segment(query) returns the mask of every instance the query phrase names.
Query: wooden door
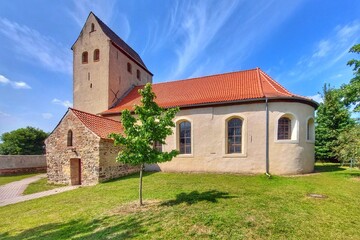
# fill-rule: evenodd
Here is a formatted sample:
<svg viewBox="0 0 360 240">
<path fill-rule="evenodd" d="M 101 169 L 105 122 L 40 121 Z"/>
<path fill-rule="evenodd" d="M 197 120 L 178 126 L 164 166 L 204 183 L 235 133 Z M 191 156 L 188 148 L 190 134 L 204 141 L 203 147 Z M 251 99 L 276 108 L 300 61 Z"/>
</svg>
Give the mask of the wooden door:
<svg viewBox="0 0 360 240">
<path fill-rule="evenodd" d="M 81 160 L 79 159 L 70 159 L 70 167 L 71 181 L 71 185 L 81 185 Z"/>
</svg>

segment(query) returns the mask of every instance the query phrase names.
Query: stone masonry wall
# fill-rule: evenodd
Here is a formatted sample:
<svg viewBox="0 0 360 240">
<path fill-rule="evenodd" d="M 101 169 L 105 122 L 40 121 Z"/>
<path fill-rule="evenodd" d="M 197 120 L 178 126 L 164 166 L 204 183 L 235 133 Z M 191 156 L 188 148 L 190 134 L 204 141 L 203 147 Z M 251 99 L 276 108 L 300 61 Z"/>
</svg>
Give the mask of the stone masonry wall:
<svg viewBox="0 0 360 240">
<path fill-rule="evenodd" d="M 116 160 L 117 155 L 120 149 L 119 147 L 115 147 L 113 143 L 113 141 L 104 139 L 103 138 L 100 142 L 100 160 L 99 177 L 99 181 L 101 182 L 115 178 L 116 178 L 140 171 L 140 169 L 137 165 L 136 167 L 130 165 L 118 163 Z"/>
<path fill-rule="evenodd" d="M 22 173 L 46 172 L 46 159 L 45 155 L 0 155 L 0 175 L 4 175 Z"/>
<path fill-rule="evenodd" d="M 49 183 L 60 184 L 71 184 L 70 159 L 75 159 L 73 158 L 81 159 L 81 185 L 93 185 L 98 183 L 99 179 L 99 142 L 100 138 L 93 133 L 87 128 L 83 124 L 73 113 L 69 110 L 57 127 L 45 142 L 46 146 L 47 171 L 48 181 Z M 67 147 L 67 138 L 68 130 L 72 130 L 73 134 L 73 147 Z"/>
</svg>

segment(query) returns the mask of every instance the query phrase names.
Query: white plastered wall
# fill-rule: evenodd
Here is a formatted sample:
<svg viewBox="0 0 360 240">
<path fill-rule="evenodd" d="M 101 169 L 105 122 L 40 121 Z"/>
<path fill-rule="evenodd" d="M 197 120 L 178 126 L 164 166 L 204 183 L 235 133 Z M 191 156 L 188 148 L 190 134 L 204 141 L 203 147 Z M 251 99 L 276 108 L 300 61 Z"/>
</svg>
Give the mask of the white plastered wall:
<svg viewBox="0 0 360 240">
<path fill-rule="evenodd" d="M 206 107 L 193 109 L 181 110 L 176 116 L 175 121 L 190 120 L 192 128 L 192 153 L 185 155 L 179 155 L 171 161 L 157 165 L 147 166 L 147 170 L 156 170 L 176 172 L 220 172 L 243 173 L 265 173 L 265 147 L 266 137 L 265 133 L 266 125 L 265 103 L 257 103 L 255 104 L 250 104 L 214 107 Z M 269 102 L 269 136 L 270 172 L 273 174 L 291 174 L 312 172 L 314 165 L 314 143 L 306 141 L 306 135 L 307 119 L 314 116 L 314 108 L 308 105 L 302 103 L 282 102 Z M 226 120 L 233 117 L 238 117 L 243 120 L 242 143 L 242 152 L 239 154 L 226 154 Z M 284 114 L 291 114 L 296 118 L 295 129 L 298 129 L 294 140 L 290 141 L 277 141 L 275 128 L 277 127 L 277 119 Z M 178 149 L 178 135 L 176 129 L 173 134 L 166 139 L 166 145 L 163 146 L 164 151 L 169 151 L 173 149 Z"/>
</svg>

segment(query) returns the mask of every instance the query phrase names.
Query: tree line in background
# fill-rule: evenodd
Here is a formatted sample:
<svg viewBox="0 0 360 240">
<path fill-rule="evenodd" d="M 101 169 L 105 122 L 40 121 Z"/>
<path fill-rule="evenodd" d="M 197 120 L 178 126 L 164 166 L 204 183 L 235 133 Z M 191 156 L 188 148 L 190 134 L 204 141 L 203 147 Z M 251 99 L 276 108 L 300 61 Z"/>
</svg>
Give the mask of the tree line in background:
<svg viewBox="0 0 360 240">
<path fill-rule="evenodd" d="M 2 142 L 0 145 L 0 155 L 40 155 L 45 153 L 45 146 L 44 142 L 46 138 L 47 138 L 49 134 L 45 132 L 40 129 L 32 127 L 25 127 L 27 128 L 22 128 L 9 132 L 2 134 L 0 138 Z"/>
<path fill-rule="evenodd" d="M 350 162 L 360 164 L 360 126 L 359 119 L 355 119 L 351 117 L 351 112 L 350 108 L 353 108 L 354 113 L 360 113 L 360 60 L 353 59 L 348 61 L 348 65 L 353 68 L 354 76 L 348 84 L 344 84 L 339 88 L 332 88 L 326 84 L 324 85 L 322 95 L 323 103 L 320 104 L 316 114 L 316 125 L 315 132 L 316 136 L 315 147 L 315 158 L 320 161 L 343 162 Z M 360 54 L 360 44 L 356 44 L 350 50 L 350 52 Z"/>
</svg>

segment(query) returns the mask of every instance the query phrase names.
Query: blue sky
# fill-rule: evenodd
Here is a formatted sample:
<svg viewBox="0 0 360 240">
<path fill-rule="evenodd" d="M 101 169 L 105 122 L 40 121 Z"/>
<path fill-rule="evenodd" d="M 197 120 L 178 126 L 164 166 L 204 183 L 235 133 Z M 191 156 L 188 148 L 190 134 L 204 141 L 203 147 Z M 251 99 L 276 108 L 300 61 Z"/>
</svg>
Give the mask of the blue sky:
<svg viewBox="0 0 360 240">
<path fill-rule="evenodd" d="M 349 48 L 360 41 L 360 1 L 346 0 L 337 1 L 303 0 L 214 1 L 208 0 L 186 1 L 144 1 L 83 1 L 14 0 L 0 2 L 0 134 L 20 127 L 31 126 L 37 127 L 49 132 L 56 126 L 68 107 L 72 105 L 72 52 L 70 48 L 75 41 L 90 11 L 92 11 L 140 54 L 148 68 L 154 73 L 154 83 L 259 67 L 292 92 L 305 96 L 313 96 L 316 101 L 324 83 L 337 87 L 352 78 L 352 70 L 345 64 L 350 58 L 359 57 L 348 53 Z"/>
</svg>

